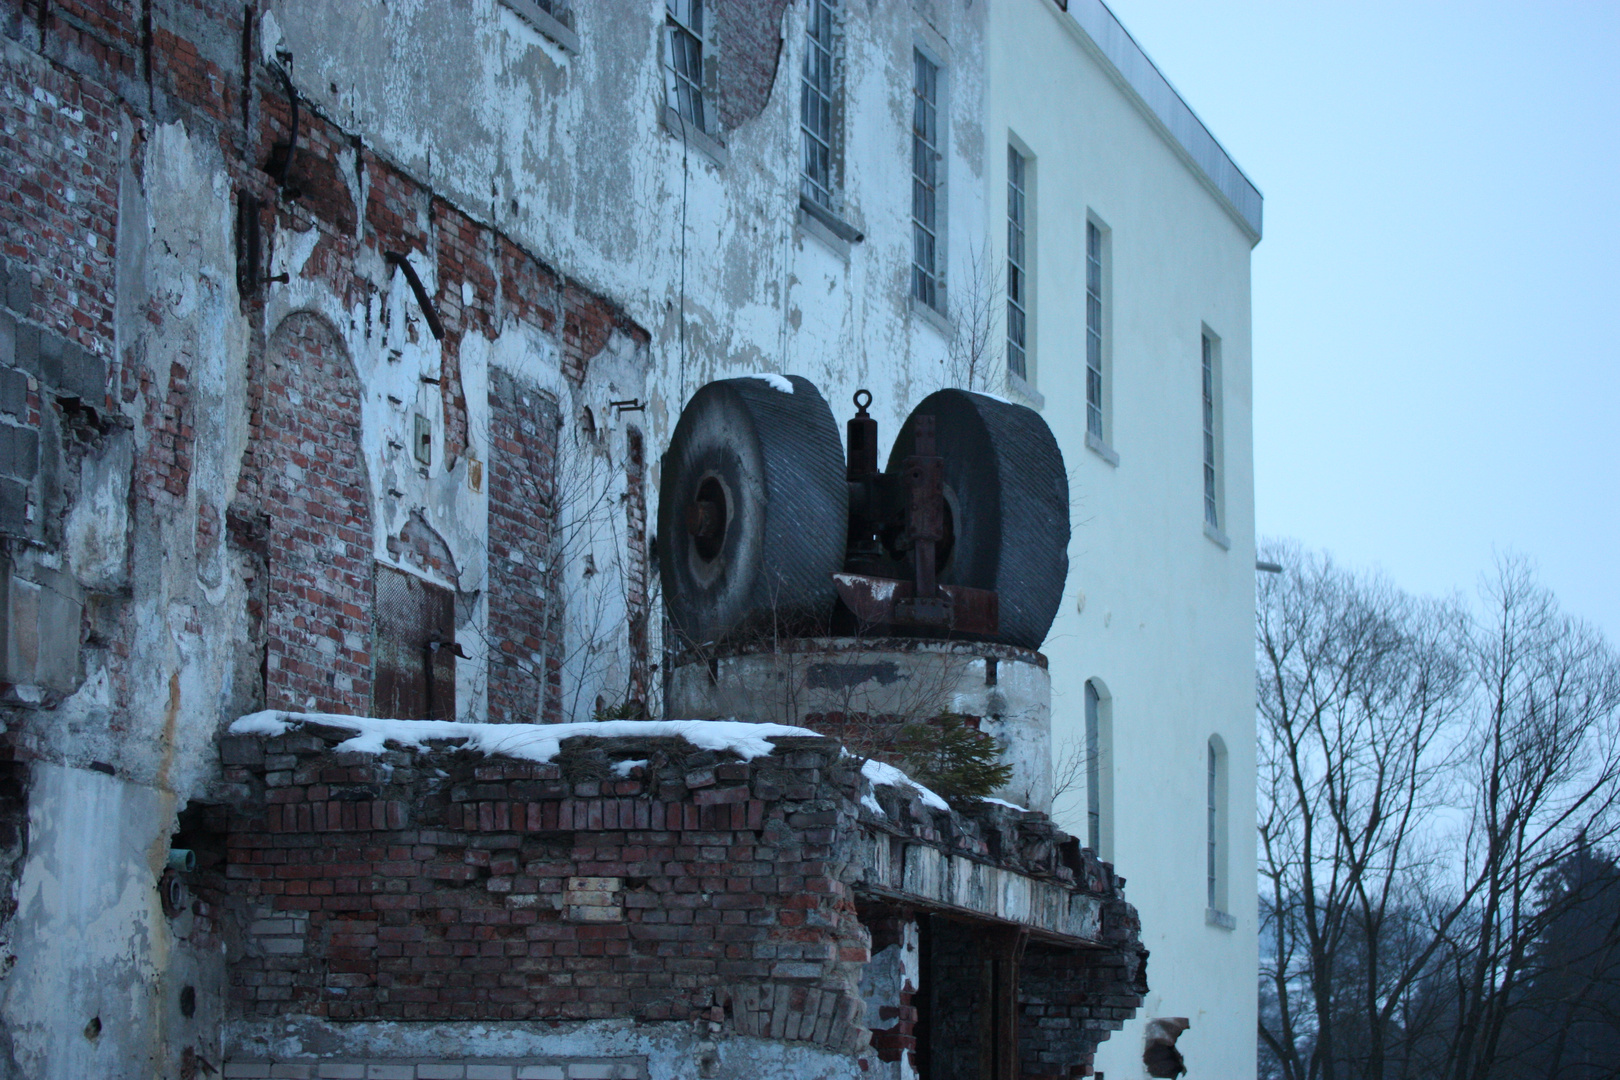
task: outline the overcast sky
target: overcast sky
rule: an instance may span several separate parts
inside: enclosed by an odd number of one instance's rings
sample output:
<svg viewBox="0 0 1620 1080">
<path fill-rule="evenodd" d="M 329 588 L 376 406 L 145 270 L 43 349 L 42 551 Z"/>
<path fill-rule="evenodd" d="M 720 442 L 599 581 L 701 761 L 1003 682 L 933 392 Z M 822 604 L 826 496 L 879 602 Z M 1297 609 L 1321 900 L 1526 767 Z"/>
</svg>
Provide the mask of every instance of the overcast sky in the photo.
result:
<svg viewBox="0 0 1620 1080">
<path fill-rule="evenodd" d="M 1433 593 L 1472 588 L 1499 550 L 1528 554 L 1569 611 L 1593 621 L 1620 645 L 1620 148 L 1620 3 L 1312 3 L 1233 0 L 1219 4 L 1148 0 L 1109 0 L 1116 14 L 1265 195 L 1265 236 L 1253 256 L 1253 293 L 1257 526 L 1261 536 L 1290 536 L 1354 564 L 1381 567 L 1403 588 Z"/>
</svg>

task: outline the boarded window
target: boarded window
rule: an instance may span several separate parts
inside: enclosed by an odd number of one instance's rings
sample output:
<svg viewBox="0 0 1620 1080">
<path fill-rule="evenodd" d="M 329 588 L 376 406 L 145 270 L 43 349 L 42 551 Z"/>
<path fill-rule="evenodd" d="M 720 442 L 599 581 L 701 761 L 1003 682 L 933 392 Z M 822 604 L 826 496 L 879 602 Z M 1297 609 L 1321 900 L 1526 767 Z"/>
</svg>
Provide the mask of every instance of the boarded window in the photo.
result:
<svg viewBox="0 0 1620 1080">
<path fill-rule="evenodd" d="M 452 591 L 391 567 L 377 566 L 374 649 L 375 674 L 373 715 L 409 719 L 455 719 L 455 605 Z"/>
</svg>

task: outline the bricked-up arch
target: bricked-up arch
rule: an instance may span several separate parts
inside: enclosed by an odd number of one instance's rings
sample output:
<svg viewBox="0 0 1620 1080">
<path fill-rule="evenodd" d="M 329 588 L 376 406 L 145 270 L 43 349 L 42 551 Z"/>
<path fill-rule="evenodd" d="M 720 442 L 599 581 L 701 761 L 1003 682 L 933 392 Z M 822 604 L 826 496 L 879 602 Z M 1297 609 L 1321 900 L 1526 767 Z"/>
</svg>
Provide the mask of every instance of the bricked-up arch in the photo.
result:
<svg viewBox="0 0 1620 1080">
<path fill-rule="evenodd" d="M 374 571 L 369 486 L 361 443 L 361 385 L 341 341 L 325 321 L 310 313 L 294 313 L 282 321 L 270 338 L 264 368 L 263 419 L 260 429 L 264 511 L 268 518 L 268 645 L 265 700 L 268 708 L 307 709 L 364 715 L 370 711 L 372 692 L 371 645 Z"/>
<path fill-rule="evenodd" d="M 558 407 L 552 399 L 500 369 L 490 369 L 489 556 L 489 632 L 488 718 L 491 723 L 550 721 L 561 719 L 561 605 L 554 602 L 559 582 L 552 544 L 555 520 Z"/>
</svg>

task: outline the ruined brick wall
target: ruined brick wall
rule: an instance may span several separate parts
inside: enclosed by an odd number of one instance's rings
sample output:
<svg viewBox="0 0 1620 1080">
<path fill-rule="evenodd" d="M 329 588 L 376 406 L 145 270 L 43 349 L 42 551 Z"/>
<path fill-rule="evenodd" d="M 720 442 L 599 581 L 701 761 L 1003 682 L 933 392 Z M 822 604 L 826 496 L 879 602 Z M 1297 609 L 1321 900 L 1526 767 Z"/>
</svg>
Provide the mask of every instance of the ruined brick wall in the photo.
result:
<svg viewBox="0 0 1620 1080">
<path fill-rule="evenodd" d="M 927 1003 L 920 1039 L 925 1043 L 925 1066 L 930 1080 L 975 1080 L 979 1077 L 993 1075 L 991 1061 L 994 1010 L 990 944 L 981 928 L 937 917 L 930 918 L 924 946 L 926 951 L 925 988 Z"/>
<path fill-rule="evenodd" d="M 119 110 L 115 97 L 104 86 L 17 49 L 0 66 L 0 173 L 6 180 L 0 204 L 0 415 L 0 533 L 53 546 L 61 540 L 55 520 L 66 500 L 62 463 L 74 454 L 72 433 L 64 446 L 63 432 L 77 417 L 62 417 L 56 399 L 106 413 L 109 364 L 113 357 Z M 28 672 L 13 672 L 2 681 L 34 683 Z"/>
<path fill-rule="evenodd" d="M 1022 1074 L 1032 1080 L 1062 1080 L 1087 1075 L 1098 1045 L 1139 1010 L 1148 989 L 1145 974 L 1146 950 L 1137 947 L 1112 951 L 1076 952 L 1031 943 L 1023 955 L 1019 977 L 1019 1049 Z M 1117 911 L 1112 925 L 1105 926 L 1105 935 L 1118 944 L 1134 939 L 1138 928 L 1121 920 Z M 1083 1071 L 1073 1067 L 1082 1061 L 1089 1067 Z"/>
<path fill-rule="evenodd" d="M 296 313 L 284 321 L 270 340 L 265 368 L 264 419 L 257 451 L 264 462 L 270 604 L 266 685 L 268 707 L 366 715 L 370 711 L 372 684 L 371 644 L 374 594 L 369 482 L 361 452 L 361 388 L 341 342 L 321 318 Z"/>
<path fill-rule="evenodd" d="M 113 355 L 120 111 L 115 97 L 104 85 L 16 50 L 0 68 L 0 128 L 7 134 L 0 142 L 0 175 L 6 176 L 6 193 L 0 200 L 0 221 L 5 253 L 18 277 L 18 291 L 10 296 L 18 316 L 106 361 Z M 99 410 L 104 393 L 89 400 Z"/>
<path fill-rule="evenodd" d="M 902 976 L 894 990 L 894 1004 L 880 1004 L 876 1021 L 870 1024 L 872 1031 L 871 1044 L 880 1061 L 893 1063 L 905 1060 L 916 1066 L 918 1012 L 915 1000 L 919 988 Z M 876 908 L 869 906 L 861 911 L 862 922 L 868 927 L 870 938 L 870 952 L 875 957 L 887 948 L 905 949 L 909 929 L 915 936 L 915 927 L 909 913 L 902 913 L 880 906 Z"/>
<path fill-rule="evenodd" d="M 837 745 L 809 738 L 752 763 L 722 759 L 675 740 L 615 741 L 611 759 L 595 739 L 566 745 L 556 764 L 534 764 L 449 752 L 334 754 L 329 747 L 341 734 L 308 727 L 301 733 L 264 740 L 232 738 L 224 746 L 233 779 L 258 786 L 262 797 L 233 811 L 228 842 L 233 901 L 247 933 L 232 965 L 233 1005 L 247 1017 L 302 1013 L 335 1019 L 470 1020 L 631 1017 L 641 1020 L 715 1020 L 747 1033 L 853 1048 L 861 1040 L 856 975 L 868 949 L 835 848 L 838 827 L 852 824 L 854 772 L 840 762 Z M 648 760 L 621 780 L 610 767 L 622 757 Z"/>
<path fill-rule="evenodd" d="M 499 369 L 492 373 L 490 388 L 491 459 L 489 481 L 489 624 L 488 715 L 491 722 L 530 722 L 559 720 L 561 705 L 560 608 L 552 545 L 556 508 L 556 455 L 559 418 L 556 403 Z"/>
<path fill-rule="evenodd" d="M 783 46 L 781 32 L 783 16 L 788 6 L 786 0 L 718 0 L 713 4 L 711 16 L 719 42 L 719 111 L 723 131 L 728 131 L 758 115 L 766 105 L 776 78 Z M 793 73 L 797 87 L 798 72 Z"/>
</svg>

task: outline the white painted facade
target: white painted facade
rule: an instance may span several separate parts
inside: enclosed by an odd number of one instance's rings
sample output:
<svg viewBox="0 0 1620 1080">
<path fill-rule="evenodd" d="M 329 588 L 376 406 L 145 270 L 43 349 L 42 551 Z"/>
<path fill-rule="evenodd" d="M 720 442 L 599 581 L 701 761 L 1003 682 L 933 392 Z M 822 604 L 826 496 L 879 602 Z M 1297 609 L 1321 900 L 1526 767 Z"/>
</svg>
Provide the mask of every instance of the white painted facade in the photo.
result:
<svg viewBox="0 0 1620 1080">
<path fill-rule="evenodd" d="M 1255 1074 L 1256 890 L 1254 886 L 1253 493 L 1250 415 L 1250 251 L 1259 238 L 1259 197 L 1230 163 L 1204 169 L 1214 144 L 1100 3 L 1007 0 L 992 5 L 988 35 L 987 203 L 999 214 L 1005 202 L 1008 143 L 1026 156 L 1030 279 L 1028 373 L 1070 468 L 1073 527 L 1067 595 L 1044 649 L 1051 663 L 1055 752 L 1086 745 L 1085 683 L 1094 679 L 1101 694 L 1099 769 L 1102 856 L 1114 863 L 1141 918 L 1151 992 L 1136 1019 L 1100 1047 L 1095 1068 L 1109 1079 L 1142 1077 L 1143 1024 L 1154 1017 L 1187 1017 L 1192 1026 L 1179 1040 L 1191 1077 L 1241 1077 Z M 1103 446 L 1087 446 L 1087 220 L 1102 230 Z M 1205 528 L 1201 336 L 1217 341 L 1217 529 Z M 1220 740 L 1219 904 L 1235 926 L 1206 911 L 1208 756 L 1211 737 Z M 1055 807 L 1058 823 L 1085 838 L 1089 804 L 1084 777 Z"/>
</svg>

